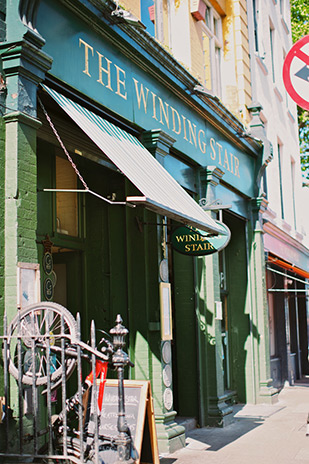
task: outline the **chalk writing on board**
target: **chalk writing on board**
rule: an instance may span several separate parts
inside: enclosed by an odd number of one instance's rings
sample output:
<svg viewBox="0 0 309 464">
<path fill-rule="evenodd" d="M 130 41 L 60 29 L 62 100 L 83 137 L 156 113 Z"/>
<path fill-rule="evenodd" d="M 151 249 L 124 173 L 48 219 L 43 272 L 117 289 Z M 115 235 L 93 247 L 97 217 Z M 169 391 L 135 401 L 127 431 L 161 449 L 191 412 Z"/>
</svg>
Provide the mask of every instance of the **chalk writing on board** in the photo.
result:
<svg viewBox="0 0 309 464">
<path fill-rule="evenodd" d="M 106 385 L 105 388 L 102 408 L 101 412 L 100 429 L 100 433 L 103 434 L 115 436 L 118 434 L 117 422 L 118 416 L 118 387 L 116 386 Z M 134 441 L 137 425 L 141 391 L 140 387 L 124 387 L 125 397 L 125 411 L 127 423 L 130 429 Z"/>
</svg>

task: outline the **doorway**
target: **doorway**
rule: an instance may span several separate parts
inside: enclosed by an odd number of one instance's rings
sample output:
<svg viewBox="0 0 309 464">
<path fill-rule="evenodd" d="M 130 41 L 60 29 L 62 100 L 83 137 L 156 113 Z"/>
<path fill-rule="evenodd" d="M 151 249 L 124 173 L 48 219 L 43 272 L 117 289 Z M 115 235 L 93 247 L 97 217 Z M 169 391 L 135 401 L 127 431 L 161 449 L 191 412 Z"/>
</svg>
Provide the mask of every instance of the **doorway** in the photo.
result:
<svg viewBox="0 0 309 464">
<path fill-rule="evenodd" d="M 82 252 L 68 249 L 62 249 L 55 246 L 52 254 L 53 258 L 53 267 L 56 277 L 54 292 L 53 301 L 66 307 L 75 317 L 77 312 L 83 313 L 83 281 L 82 258 Z"/>
</svg>

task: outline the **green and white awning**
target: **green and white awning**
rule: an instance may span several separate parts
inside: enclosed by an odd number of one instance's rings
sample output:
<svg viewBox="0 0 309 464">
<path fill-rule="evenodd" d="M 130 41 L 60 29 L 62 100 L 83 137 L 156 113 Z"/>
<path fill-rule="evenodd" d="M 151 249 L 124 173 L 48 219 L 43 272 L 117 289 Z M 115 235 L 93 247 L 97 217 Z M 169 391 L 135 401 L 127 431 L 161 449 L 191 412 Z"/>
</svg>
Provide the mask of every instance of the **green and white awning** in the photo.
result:
<svg viewBox="0 0 309 464">
<path fill-rule="evenodd" d="M 164 168 L 140 142 L 137 138 L 54 90 L 42 85 L 48 93 L 73 120 L 117 167 L 137 188 L 141 192 L 141 196 L 131 196 L 126 198 L 126 202 L 137 205 L 143 205 L 154 212 L 173 219 L 179 222 L 213 234 L 223 233 L 218 225 L 195 201 Z"/>
</svg>

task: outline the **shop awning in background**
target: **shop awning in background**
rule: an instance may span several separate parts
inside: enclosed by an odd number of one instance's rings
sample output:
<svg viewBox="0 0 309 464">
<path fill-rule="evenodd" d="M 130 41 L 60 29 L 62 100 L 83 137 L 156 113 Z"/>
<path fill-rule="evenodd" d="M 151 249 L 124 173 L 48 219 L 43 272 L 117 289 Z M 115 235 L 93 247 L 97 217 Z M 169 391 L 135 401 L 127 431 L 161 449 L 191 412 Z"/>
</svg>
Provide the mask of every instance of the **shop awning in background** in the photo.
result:
<svg viewBox="0 0 309 464">
<path fill-rule="evenodd" d="M 155 212 L 180 222 L 213 234 L 222 233 L 222 231 L 214 221 L 177 182 L 138 140 L 137 138 L 57 92 L 44 85 L 43 87 L 48 93 L 73 120 L 117 167 L 137 188 L 141 192 L 141 196 L 127 197 L 126 201 L 137 205 L 141 204 Z"/>
<path fill-rule="evenodd" d="M 280 259 L 277 257 L 270 255 L 268 257 L 268 263 L 273 264 L 291 272 L 292 272 L 306 279 L 309 279 L 309 272 L 299 268 L 296 266 Z M 304 283 L 306 283 L 305 280 Z"/>
</svg>

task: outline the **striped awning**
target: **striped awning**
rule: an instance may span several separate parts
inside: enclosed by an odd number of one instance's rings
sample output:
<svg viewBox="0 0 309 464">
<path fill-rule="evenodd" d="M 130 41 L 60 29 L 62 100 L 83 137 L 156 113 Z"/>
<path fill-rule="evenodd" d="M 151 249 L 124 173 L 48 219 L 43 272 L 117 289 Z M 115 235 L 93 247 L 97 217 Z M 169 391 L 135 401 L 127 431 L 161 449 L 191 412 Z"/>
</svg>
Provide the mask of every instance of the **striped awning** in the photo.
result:
<svg viewBox="0 0 309 464">
<path fill-rule="evenodd" d="M 133 196 L 125 198 L 127 202 L 137 205 L 142 205 L 155 212 L 185 224 L 213 234 L 222 233 L 222 229 L 197 203 L 178 183 L 140 142 L 137 138 L 54 90 L 42 85 L 48 93 L 73 120 L 117 167 L 137 188 L 141 192 L 141 196 Z"/>
</svg>

